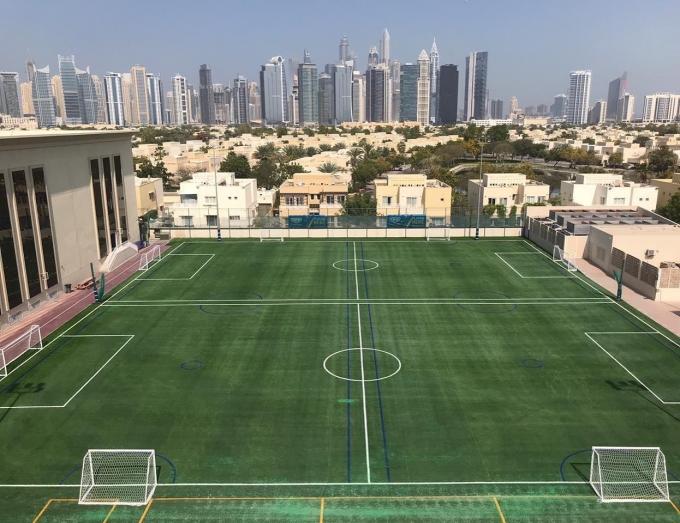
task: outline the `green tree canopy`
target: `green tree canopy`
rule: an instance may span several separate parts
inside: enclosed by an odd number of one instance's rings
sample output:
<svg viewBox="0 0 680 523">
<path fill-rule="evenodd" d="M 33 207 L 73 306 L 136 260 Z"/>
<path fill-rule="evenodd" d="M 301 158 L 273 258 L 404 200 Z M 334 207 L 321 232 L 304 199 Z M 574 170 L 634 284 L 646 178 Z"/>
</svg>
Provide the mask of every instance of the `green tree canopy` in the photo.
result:
<svg viewBox="0 0 680 523">
<path fill-rule="evenodd" d="M 356 194 L 348 195 L 343 204 L 342 214 L 347 215 L 357 216 L 360 215 L 375 215 L 376 209 L 376 201 L 369 193 L 360 193 Z"/>
<path fill-rule="evenodd" d="M 662 146 L 649 152 L 648 157 L 648 166 L 650 170 L 658 175 L 664 173 L 673 172 L 674 169 L 677 163 L 677 157 L 672 150 L 671 150 L 666 146 Z"/>
<path fill-rule="evenodd" d="M 227 157 L 222 160 L 219 167 L 219 172 L 234 172 L 237 178 L 247 178 L 251 177 L 252 173 L 251 167 L 247 158 L 245 155 L 237 154 L 232 151 L 228 153 Z"/>
<path fill-rule="evenodd" d="M 677 223 L 680 223 L 680 191 L 677 191 L 671 198 L 667 205 L 662 207 L 658 209 L 658 213 L 663 216 Z"/>
</svg>

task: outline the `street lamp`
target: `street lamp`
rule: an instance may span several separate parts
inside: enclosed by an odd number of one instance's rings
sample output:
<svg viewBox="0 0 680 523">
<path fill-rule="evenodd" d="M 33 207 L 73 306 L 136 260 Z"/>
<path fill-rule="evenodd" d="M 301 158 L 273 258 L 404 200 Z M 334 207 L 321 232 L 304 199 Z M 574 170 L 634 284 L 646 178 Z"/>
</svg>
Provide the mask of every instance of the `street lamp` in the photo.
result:
<svg viewBox="0 0 680 523">
<path fill-rule="evenodd" d="M 485 137 L 485 129 L 483 129 L 480 141 L 480 155 L 479 178 L 479 189 L 478 187 L 479 196 L 477 204 L 477 214 L 476 225 L 475 240 L 479 240 L 480 238 L 479 234 L 480 230 L 480 218 L 482 201 L 483 187 L 483 149 Z"/>
</svg>

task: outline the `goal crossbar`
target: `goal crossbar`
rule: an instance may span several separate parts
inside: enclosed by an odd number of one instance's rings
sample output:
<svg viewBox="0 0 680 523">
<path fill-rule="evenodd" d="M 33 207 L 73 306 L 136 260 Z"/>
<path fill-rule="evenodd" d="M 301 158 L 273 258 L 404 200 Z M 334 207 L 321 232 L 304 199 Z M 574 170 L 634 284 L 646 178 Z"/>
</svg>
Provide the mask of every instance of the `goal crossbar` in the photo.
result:
<svg viewBox="0 0 680 523">
<path fill-rule="evenodd" d="M 600 447 L 592 447 L 590 475 L 590 484 L 601 502 L 607 503 L 638 502 L 666 502 L 670 501 L 665 456 L 659 447 Z"/>
<path fill-rule="evenodd" d="M 570 272 L 576 272 L 577 269 L 572 260 L 573 258 L 560 247 L 558 245 L 554 245 L 552 258 L 554 262 L 558 263 L 562 265 Z"/>
<path fill-rule="evenodd" d="M 25 332 L 1 348 L 0 349 L 0 380 L 8 375 L 8 366 L 19 358 L 29 350 L 42 350 L 43 346 L 41 331 L 39 325 L 31 325 Z"/>
<path fill-rule="evenodd" d="M 260 242 L 269 241 L 276 241 L 283 242 L 284 240 L 283 229 L 261 229 L 260 234 Z M 276 233 L 272 234 L 273 230 Z"/>
<path fill-rule="evenodd" d="M 145 505 L 151 500 L 157 485 L 155 451 L 147 449 L 90 449 L 83 458 L 79 498 L 79 504 L 86 505 L 130 505 L 134 506 Z"/>
<path fill-rule="evenodd" d="M 445 227 L 440 228 L 436 227 L 437 228 L 426 228 L 426 241 L 451 241 L 450 229 Z"/>
</svg>

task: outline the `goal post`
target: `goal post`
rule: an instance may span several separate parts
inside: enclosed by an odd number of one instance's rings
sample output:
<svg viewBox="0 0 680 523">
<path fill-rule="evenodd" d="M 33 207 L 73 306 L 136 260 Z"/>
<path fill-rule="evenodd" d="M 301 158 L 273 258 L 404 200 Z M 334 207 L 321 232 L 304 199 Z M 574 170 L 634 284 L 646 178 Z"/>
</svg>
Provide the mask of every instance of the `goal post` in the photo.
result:
<svg viewBox="0 0 680 523">
<path fill-rule="evenodd" d="M 283 234 L 284 229 L 268 229 L 260 229 L 260 242 L 269 241 L 275 241 L 284 242 L 284 232 Z"/>
<path fill-rule="evenodd" d="M 156 245 L 151 248 L 151 250 L 141 254 L 139 266 L 139 271 L 145 271 L 149 269 L 151 265 L 155 262 L 160 261 L 161 257 L 160 245 Z"/>
<path fill-rule="evenodd" d="M 450 241 L 451 239 L 450 229 L 447 227 L 430 227 L 426 229 L 426 241 Z"/>
<path fill-rule="evenodd" d="M 155 450 L 123 449 L 89 449 L 83 459 L 79 498 L 79 505 L 131 505 L 136 506 L 145 505 L 151 500 L 157 485 L 155 454 Z"/>
<path fill-rule="evenodd" d="M 43 344 L 40 325 L 31 325 L 25 332 L 1 348 L 0 349 L 0 380 L 9 375 L 8 366 L 27 352 L 33 350 L 38 351 L 43 349 Z"/>
<path fill-rule="evenodd" d="M 609 503 L 618 502 L 666 502 L 670 501 L 665 456 L 659 447 L 592 447 L 590 478 L 590 484 L 601 502 Z"/>
<path fill-rule="evenodd" d="M 562 265 L 570 272 L 576 272 L 577 268 L 572 261 L 572 257 L 567 253 L 563 249 L 557 245 L 554 245 L 553 252 L 553 261 Z"/>
</svg>

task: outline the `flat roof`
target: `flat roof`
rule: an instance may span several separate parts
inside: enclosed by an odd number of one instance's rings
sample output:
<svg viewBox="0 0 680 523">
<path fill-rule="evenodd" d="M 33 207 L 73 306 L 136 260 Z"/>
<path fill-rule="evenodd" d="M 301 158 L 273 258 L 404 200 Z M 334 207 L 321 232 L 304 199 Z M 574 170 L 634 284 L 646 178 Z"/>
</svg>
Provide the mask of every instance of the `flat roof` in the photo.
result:
<svg viewBox="0 0 680 523">
<path fill-rule="evenodd" d="M 680 227 L 668 224 L 661 224 L 631 225 L 625 225 L 621 224 L 617 225 L 593 225 L 592 227 L 602 231 L 613 235 L 642 236 L 650 234 L 657 235 L 661 235 L 680 238 Z"/>
<path fill-rule="evenodd" d="M 39 129 L 35 130 L 4 130 L 0 131 L 0 140 L 5 140 L 10 139 L 14 140 L 18 139 L 53 138 L 79 136 L 109 136 L 118 135 L 122 136 L 127 135 L 132 136 L 137 131 L 127 130 L 98 130 L 94 129 L 88 130 L 67 130 L 55 129 L 51 130 L 45 129 Z"/>
</svg>

